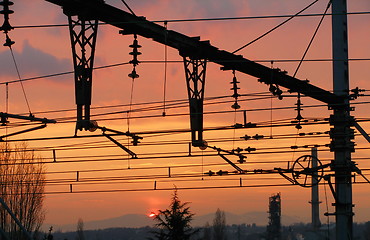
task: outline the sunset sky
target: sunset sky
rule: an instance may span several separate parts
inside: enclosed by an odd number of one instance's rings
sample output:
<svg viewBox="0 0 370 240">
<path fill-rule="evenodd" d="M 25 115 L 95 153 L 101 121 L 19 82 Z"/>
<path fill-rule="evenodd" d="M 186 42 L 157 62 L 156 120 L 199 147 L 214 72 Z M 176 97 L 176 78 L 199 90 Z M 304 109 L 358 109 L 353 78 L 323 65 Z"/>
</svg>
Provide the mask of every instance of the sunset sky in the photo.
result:
<svg viewBox="0 0 370 240">
<path fill-rule="evenodd" d="M 181 200 L 191 203 L 191 210 L 198 215 L 214 212 L 219 208 L 230 213 L 263 212 L 268 211 L 268 197 L 281 191 L 283 214 L 299 217 L 303 222 L 310 220 L 310 189 L 297 186 L 253 187 L 250 186 L 290 184 L 281 175 L 255 175 L 201 176 L 206 171 L 235 170 L 210 148 L 204 151 L 192 147 L 193 157 L 188 157 L 190 133 L 169 133 L 170 130 L 189 130 L 187 95 L 184 68 L 177 50 L 168 48 L 167 58 L 169 62 L 165 74 L 165 47 L 148 39 L 137 37 L 141 47 L 140 64 L 135 68 L 140 76 L 133 84 L 128 76 L 133 66 L 129 64 L 95 70 L 93 77 L 92 117 L 99 125 L 124 132 L 142 133 L 141 145 L 128 147 L 138 155 L 138 159 L 130 159 L 124 151 L 105 138 L 100 130 L 93 132 L 77 132 L 82 138 L 72 138 L 75 130 L 75 112 L 74 85 L 72 60 L 68 26 L 48 27 L 43 25 L 67 24 L 67 20 L 60 7 L 42 0 L 15 1 L 9 23 L 16 28 L 8 34 L 15 43 L 13 51 L 22 79 L 36 78 L 22 82 L 31 111 L 36 117 L 58 120 L 58 124 L 50 124 L 44 129 L 7 138 L 9 141 L 27 139 L 30 147 L 45 160 L 48 174 L 45 199 L 46 223 L 58 225 L 77 222 L 79 217 L 85 221 L 116 217 L 129 213 L 146 214 L 168 207 L 173 187 L 178 187 Z M 205 94 L 204 119 L 205 128 L 227 127 L 243 122 L 243 110 L 247 110 L 247 121 L 266 127 L 248 129 L 205 131 L 204 137 L 210 145 L 227 150 L 252 147 L 258 150 L 252 153 L 242 152 L 247 156 L 246 163 L 237 165 L 246 170 L 285 168 L 300 156 L 310 153 L 310 146 L 292 151 L 291 146 L 319 145 L 319 158 L 324 164 L 333 159 L 333 155 L 325 145 L 329 143 L 329 124 L 315 124 L 304 126 L 299 132 L 294 126 L 268 127 L 271 123 L 288 123 L 298 115 L 295 109 L 296 95 L 284 91 L 285 99 L 271 98 L 267 85 L 261 84 L 253 77 L 236 72 L 240 94 L 246 95 L 239 98 L 240 109 L 236 112 L 230 107 L 234 102 L 231 82 L 233 78 L 232 71 L 221 71 L 219 65 L 208 63 Z M 126 0 L 135 13 L 151 21 L 168 21 L 168 29 L 210 41 L 213 46 L 232 52 L 284 21 L 287 17 L 276 17 L 236 20 L 170 21 L 176 20 L 294 15 L 314 0 L 230 0 L 187 0 L 136 1 Z M 297 17 L 270 34 L 237 53 L 268 66 L 279 68 L 293 74 L 321 17 Z M 350 64 L 350 87 L 370 90 L 370 14 L 350 14 L 349 19 L 349 52 Z M 331 48 L 331 18 L 327 15 L 307 55 L 305 60 L 296 77 L 328 90 L 332 90 Z M 0 50 L 0 112 L 5 112 L 8 103 L 8 113 L 28 115 L 29 111 L 18 78 L 9 49 L 3 46 Z M 113 26 L 101 25 L 99 29 L 95 63 L 96 67 L 129 62 L 133 35 L 123 36 Z M 370 184 L 353 184 L 354 221 L 369 221 Z M 302 96 L 304 118 L 311 123 L 322 123 L 331 113 L 323 103 Z M 364 172 L 370 178 L 369 144 L 362 136 L 356 136 L 357 149 L 352 158 Z M 333 197 L 327 184 L 320 185 L 321 213 L 334 211 L 332 205 Z M 369 119 L 368 106 L 369 97 L 365 96 L 354 101 L 356 109 L 352 114 L 357 119 Z M 348 0 L 349 13 L 370 12 L 370 2 L 366 0 Z M 32 126 L 19 126 L 20 120 L 10 119 L 9 127 L 0 126 L 1 135 L 25 129 Z M 321 0 L 303 13 L 308 14 L 323 14 L 329 1 Z M 105 2 L 127 11 L 121 0 L 106 0 Z M 265 135 L 265 139 L 244 141 L 241 136 Z M 114 137 L 125 146 L 130 145 L 131 138 Z M 316 133 L 315 137 L 295 137 L 300 133 Z M 359 124 L 370 133 L 370 124 L 366 121 Z M 237 162 L 238 156 L 227 156 L 232 162 Z M 58 73 L 66 73 L 56 77 L 41 77 Z M 161 117 L 166 99 L 166 117 Z M 53 148 L 56 154 L 56 162 L 53 163 Z M 355 181 L 364 182 L 358 175 Z M 242 177 L 243 187 L 238 187 Z M 126 114 L 130 107 L 134 112 Z M 8 102 L 6 96 L 8 82 Z M 69 194 L 71 183 L 73 192 Z M 321 220 L 327 222 L 322 214 Z"/>
</svg>

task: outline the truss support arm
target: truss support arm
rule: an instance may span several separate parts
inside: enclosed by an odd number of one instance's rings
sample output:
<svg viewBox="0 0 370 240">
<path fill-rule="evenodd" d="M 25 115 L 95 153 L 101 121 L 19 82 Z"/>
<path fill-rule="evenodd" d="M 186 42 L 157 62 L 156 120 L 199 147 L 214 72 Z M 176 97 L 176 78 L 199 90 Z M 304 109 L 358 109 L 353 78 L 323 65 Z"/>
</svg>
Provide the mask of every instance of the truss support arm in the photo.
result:
<svg viewBox="0 0 370 240">
<path fill-rule="evenodd" d="M 76 130 L 89 130 L 91 126 L 90 117 L 90 109 L 92 93 L 92 76 L 98 27 L 98 21 L 85 14 L 76 14 L 73 9 L 65 8 L 64 12 L 68 17 L 73 62 L 74 68 L 75 90 L 75 96 L 77 107 L 77 115 Z"/>
<path fill-rule="evenodd" d="M 203 111 L 204 93 L 206 72 L 207 60 L 201 59 L 192 59 L 188 57 L 183 57 L 187 87 L 190 111 L 190 119 L 192 146 L 196 147 L 200 147 L 204 145 L 203 136 Z"/>
<path fill-rule="evenodd" d="M 135 33 L 143 37 L 150 38 L 157 42 L 174 48 L 179 50 L 180 54 L 187 53 L 191 53 L 199 59 L 204 59 L 219 64 L 225 69 L 232 69 L 258 78 L 261 82 L 277 84 L 293 92 L 299 92 L 305 95 L 334 106 L 339 105 L 343 103 L 343 97 L 334 94 L 330 92 L 310 84 L 306 81 L 300 80 L 286 74 L 286 72 L 270 68 L 229 52 L 221 50 L 213 46 L 207 41 L 200 41 L 200 38 L 190 37 L 174 31 L 169 31 L 164 27 L 158 24 L 149 21 L 142 17 L 135 16 L 122 10 L 109 5 L 101 1 L 53 0 L 44 0 L 63 7 L 64 9 L 73 4 L 75 12 L 87 12 L 96 19 L 124 30 L 125 33 Z"/>
</svg>

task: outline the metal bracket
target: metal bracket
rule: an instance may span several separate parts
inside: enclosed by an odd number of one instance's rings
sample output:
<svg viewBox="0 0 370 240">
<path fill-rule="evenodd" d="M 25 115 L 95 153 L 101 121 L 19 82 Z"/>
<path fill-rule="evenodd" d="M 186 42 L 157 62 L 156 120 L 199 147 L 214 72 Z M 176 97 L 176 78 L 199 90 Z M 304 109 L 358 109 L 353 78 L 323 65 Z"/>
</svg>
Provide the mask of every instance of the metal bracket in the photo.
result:
<svg viewBox="0 0 370 240">
<path fill-rule="evenodd" d="M 218 151 L 218 154 L 221 155 L 220 153 L 222 152 L 232 155 L 238 156 L 239 158 L 238 162 L 241 163 L 245 163 L 245 159 L 248 157 L 244 155 L 239 152 L 243 150 L 242 149 L 238 149 L 230 151 L 215 147 L 216 146 L 212 146 L 204 145 L 208 148 L 210 148 L 214 150 Z M 250 148 L 248 149 L 252 150 L 252 148 Z M 247 148 L 246 151 L 249 151 L 247 150 L 248 148 Z M 240 151 L 237 151 L 238 150 Z"/>
<path fill-rule="evenodd" d="M 203 59 L 194 59 L 187 57 L 183 57 L 185 72 L 187 87 L 190 110 L 190 120 L 192 140 L 192 145 L 195 147 L 200 147 L 204 145 L 203 136 L 203 109 L 204 93 L 206 70 L 207 60 Z"/>
<path fill-rule="evenodd" d="M 108 139 L 114 143 L 130 155 L 132 155 L 130 156 L 134 159 L 137 159 L 137 155 L 129 149 L 128 148 L 124 146 L 120 143 L 111 137 L 110 135 L 106 134 L 103 132 L 103 135 L 108 138 Z"/>
<path fill-rule="evenodd" d="M 370 137 L 364 129 L 359 125 L 357 121 L 354 120 L 353 123 L 354 127 L 358 130 L 365 139 L 370 143 Z"/>
<path fill-rule="evenodd" d="M 75 95 L 77 107 L 77 118 L 75 135 L 78 130 L 89 130 L 91 126 L 90 121 L 90 110 L 92 90 L 92 76 L 95 52 L 96 43 L 98 28 L 98 20 L 87 20 L 83 19 L 79 16 L 70 16 L 69 14 L 68 18 L 73 60 L 74 67 L 75 87 Z"/>
<path fill-rule="evenodd" d="M 37 118 L 34 116 L 33 115 L 25 116 L 0 112 L 0 124 L 4 126 L 6 126 L 8 123 L 8 118 L 11 118 L 24 120 L 28 120 L 32 122 L 40 122 L 44 124 L 39 126 L 38 126 L 27 129 L 12 133 L 6 135 L 0 136 L 0 141 L 4 141 L 3 138 L 4 138 L 20 134 L 36 130 L 45 128 L 47 125 L 47 123 L 56 123 L 56 121 L 51 119 L 43 118 Z"/>
<path fill-rule="evenodd" d="M 227 158 L 223 155 L 220 153 L 217 154 L 222 158 L 229 164 L 236 169 L 239 174 L 244 174 L 246 173 L 245 170 L 242 169 Z"/>
<path fill-rule="evenodd" d="M 37 126 L 29 129 L 27 129 L 20 131 L 12 133 L 6 135 L 0 136 L 0 142 L 5 140 L 3 140 L 3 139 L 8 137 L 17 135 L 29 132 L 36 130 L 42 129 L 46 127 L 46 124 L 42 124 L 44 125 Z"/>
<path fill-rule="evenodd" d="M 104 127 L 99 127 L 95 121 L 91 121 L 94 123 L 94 127 L 103 131 L 104 134 L 107 131 L 112 132 L 116 134 L 124 135 L 132 138 L 132 142 L 131 143 L 135 146 L 137 146 L 143 138 L 139 136 L 134 133 L 128 132 L 130 131 L 124 132 L 123 132 L 116 130 Z"/>
</svg>

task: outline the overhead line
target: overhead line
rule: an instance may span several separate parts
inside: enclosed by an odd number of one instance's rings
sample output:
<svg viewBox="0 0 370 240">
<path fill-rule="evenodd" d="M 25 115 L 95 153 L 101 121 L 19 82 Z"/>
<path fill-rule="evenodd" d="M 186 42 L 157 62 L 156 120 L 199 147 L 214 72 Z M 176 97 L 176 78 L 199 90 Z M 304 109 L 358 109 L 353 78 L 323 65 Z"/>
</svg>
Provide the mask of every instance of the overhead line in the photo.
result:
<svg viewBox="0 0 370 240">
<path fill-rule="evenodd" d="M 55 77 L 72 74 L 75 72 L 71 71 L 67 71 L 65 72 L 57 73 L 40 76 L 26 78 L 22 79 L 22 82 L 42 79 Z M 253 62 L 262 63 L 268 63 L 272 61 L 275 62 L 298 62 L 301 60 L 295 59 L 273 59 L 269 60 L 256 60 Z M 130 63 L 126 62 L 124 63 L 119 63 L 102 66 L 93 68 L 94 70 L 105 69 L 120 66 L 127 65 Z M 307 59 L 302 62 L 330 62 L 335 61 L 331 59 Z M 162 60 L 148 60 L 146 61 L 144 60 L 139 62 L 142 64 L 157 63 L 164 63 L 164 61 Z M 348 59 L 348 61 L 370 61 L 370 58 L 351 58 L 353 59 Z M 12 81 L 0 82 L 0 85 L 9 84 L 11 84 L 19 82 L 21 80 L 10 80 Z M 168 60 L 165 62 L 170 63 L 183 63 L 183 61 L 177 60 Z M 231 62 L 239 62 L 237 61 L 228 61 Z M 343 60 L 334 60 L 336 61 L 341 61 Z M 223 60 L 223 62 L 227 62 L 225 61 Z"/>
<path fill-rule="evenodd" d="M 154 20 L 150 22 L 157 23 L 162 23 L 167 22 L 171 23 L 188 22 L 194 22 L 215 21 L 219 21 L 242 20 L 264 19 L 287 18 L 292 17 L 295 15 L 268 15 L 264 16 L 250 16 L 232 17 L 204 18 L 180 19 L 158 20 Z M 70 25 L 66 24 L 41 24 L 39 25 L 23 25 L 13 26 L 15 30 L 16 29 L 40 28 L 48 28 L 63 27 L 67 27 Z M 321 13 L 313 13 L 311 14 L 302 14 L 295 16 L 298 17 L 318 17 L 324 15 Z M 362 11 L 360 12 L 350 12 L 345 15 L 365 15 L 370 14 L 370 11 Z M 110 24 L 104 23 L 99 23 L 99 25 L 108 25 Z M 329 13 L 328 16 L 338 15 L 340 14 L 333 14 Z M 122 23 L 126 23 L 124 22 L 119 22 Z"/>
<path fill-rule="evenodd" d="M 157 187 L 156 189 L 152 188 L 143 188 L 129 189 L 125 189 L 95 190 L 74 191 L 70 192 L 71 191 L 57 191 L 51 192 L 47 191 L 43 194 L 49 195 L 60 194 L 79 194 L 86 193 L 84 194 L 91 193 L 103 193 L 124 192 L 138 192 L 159 191 L 173 191 L 173 187 L 167 188 L 163 188 Z M 177 190 L 196 190 L 217 189 L 221 189 L 250 188 L 271 187 L 292 187 L 292 186 L 296 187 L 298 186 L 294 184 L 290 184 L 286 183 L 288 184 L 265 184 L 247 185 L 239 186 L 241 185 L 227 186 L 218 186 L 196 187 L 183 187 L 177 186 Z M 368 184 L 368 182 L 355 182 L 357 183 L 352 183 L 355 184 Z"/>
<path fill-rule="evenodd" d="M 232 52 L 234 54 L 245 48 L 250 45 L 256 42 L 269 34 L 279 28 L 284 25 L 295 17 L 300 15 L 303 12 L 308 9 L 320 0 L 315 0 L 307 6 L 298 12 L 287 19 L 271 29 L 260 36 L 251 41 L 239 48 Z"/>
</svg>

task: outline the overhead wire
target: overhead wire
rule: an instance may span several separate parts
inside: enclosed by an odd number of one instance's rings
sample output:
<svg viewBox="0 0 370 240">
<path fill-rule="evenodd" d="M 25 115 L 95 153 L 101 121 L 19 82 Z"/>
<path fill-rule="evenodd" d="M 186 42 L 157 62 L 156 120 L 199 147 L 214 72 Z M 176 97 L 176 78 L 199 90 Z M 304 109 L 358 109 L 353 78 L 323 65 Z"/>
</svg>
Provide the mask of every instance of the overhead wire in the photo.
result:
<svg viewBox="0 0 370 240">
<path fill-rule="evenodd" d="M 168 36 L 168 23 L 166 22 L 164 22 L 165 32 L 165 36 L 164 53 L 164 75 L 163 92 L 163 109 L 162 116 L 165 116 L 166 114 L 166 102 L 167 84 L 167 78 L 168 56 L 167 40 Z"/>
<path fill-rule="evenodd" d="M 277 29 L 284 25 L 295 17 L 302 13 L 303 12 L 308 9 L 320 0 L 315 0 L 307 6 L 294 15 L 293 15 L 284 21 L 273 28 L 266 32 L 260 36 L 251 41 L 239 48 L 232 52 L 234 54 L 240 51 L 254 43 L 266 36 Z"/>
<path fill-rule="evenodd" d="M 107 193 L 130 192 L 139 192 L 162 191 L 173 191 L 173 186 L 169 187 L 163 187 L 161 188 L 157 186 L 156 188 L 151 187 L 151 188 L 146 187 L 146 188 L 121 189 L 113 189 L 91 190 L 71 190 L 73 191 L 67 190 L 46 191 L 42 194 L 48 195 L 69 194 L 80 194 L 103 193 Z M 239 179 L 236 179 L 237 184 L 233 185 L 223 186 L 199 186 L 185 187 L 177 186 L 176 190 L 196 190 L 227 189 L 256 188 L 279 187 L 297 187 L 297 185 L 292 183 L 278 184 L 264 184 L 244 185 L 240 186 Z M 353 184 L 368 184 L 368 182 L 357 182 Z M 4 195 L 12 195 L 7 193 Z"/>
<path fill-rule="evenodd" d="M 9 47 L 9 48 L 12 58 L 17 74 L 18 78 L 18 82 L 20 83 L 24 98 L 29 112 L 30 116 L 32 116 L 32 112 L 31 111 L 30 106 L 25 90 L 23 83 L 23 80 L 20 74 L 19 67 L 18 69 L 18 64 L 14 55 L 13 50 L 10 44 Z"/>
<path fill-rule="evenodd" d="M 19 127 L 36 124 L 35 123 L 23 122 L 19 121 L 21 122 L 7 124 L 9 125 L 7 126 L 15 127 Z M 60 118 L 56 118 L 56 120 L 59 120 L 58 123 L 67 123 L 74 122 L 74 116 L 72 117 Z M 45 111 L 35 112 L 38 113 L 54 113 L 70 111 L 74 111 L 74 109 L 64 109 L 66 110 Z M 328 107 L 324 104 L 316 104 L 312 105 L 306 105 L 305 108 L 309 108 Z M 225 110 L 227 111 L 219 111 L 205 112 L 204 114 L 228 113 L 232 112 L 229 110 Z M 295 107 L 287 106 L 285 107 L 278 107 L 272 109 L 274 110 L 288 110 L 293 108 Z M 266 109 L 264 108 L 258 108 L 254 109 L 247 109 L 246 111 L 253 112 L 254 111 L 266 111 Z M 362 101 L 360 102 L 353 102 L 352 105 L 356 105 L 369 104 L 370 102 L 366 101 Z M 176 114 L 168 115 L 169 116 L 179 116 L 188 115 L 185 113 L 178 113 L 180 114 Z M 125 119 L 123 118 L 113 118 L 107 119 L 100 119 L 103 120 L 116 120 Z M 155 115 L 147 115 L 149 116 L 144 116 L 144 118 L 155 117 L 157 116 Z M 126 106 L 124 105 L 116 105 L 112 106 L 107 106 L 110 107 L 115 107 Z M 94 109 L 107 108 L 104 106 L 100 107 L 96 107 L 92 109 Z M 131 118 L 143 118 L 141 117 L 135 117 L 135 116 Z M 62 120 L 66 120 L 69 119 L 72 121 L 64 121 Z M 239 112 L 245 111 L 245 110 L 240 110 Z M 109 112 L 105 114 L 110 114 Z M 242 100 L 240 101 L 244 101 L 246 100 Z M 366 121 L 366 119 L 363 120 Z"/>
<path fill-rule="evenodd" d="M 23 77 L 22 82 L 37 80 L 45 79 L 46 78 L 51 78 L 66 75 L 72 74 L 75 72 L 71 71 L 67 71 L 65 72 L 57 73 L 39 76 L 34 77 L 24 78 Z M 256 59 L 258 60 L 254 60 L 254 62 L 261 63 L 278 62 L 282 63 L 297 62 L 302 61 L 299 59 L 270 59 L 272 60 L 264 59 Z M 105 69 L 110 68 L 121 66 L 130 64 L 128 63 L 130 62 L 122 62 L 124 63 L 119 63 L 100 66 L 98 67 L 94 67 L 93 70 Z M 334 60 L 330 59 L 307 59 L 302 62 L 331 62 Z M 162 60 L 144 60 L 139 63 L 144 64 L 149 64 L 164 63 L 164 61 Z M 352 58 L 347 60 L 350 62 L 359 61 L 370 61 L 370 58 Z M 12 80 L 8 81 L 0 82 L 0 85 L 17 83 L 21 80 L 17 79 L 19 80 Z M 165 62 L 170 63 L 183 63 L 183 61 L 177 60 L 168 60 Z M 236 61 L 230 61 L 233 62 L 238 62 Z M 338 61 L 342 61 L 340 60 L 335 60 Z"/>
<path fill-rule="evenodd" d="M 171 23 L 192 22 L 197 22 L 218 21 L 251 20 L 256 19 L 254 20 L 266 19 L 287 18 L 294 17 L 298 18 L 307 17 L 317 17 L 322 16 L 322 13 L 309 13 L 311 14 L 306 14 L 292 15 L 288 14 L 282 15 L 274 15 L 256 16 L 252 16 L 230 17 L 226 17 L 204 18 L 199 18 L 177 19 L 155 20 L 149 22 L 156 23 L 162 23 L 167 22 Z M 12 26 L 16 29 L 21 29 L 44 28 L 68 27 L 69 24 L 41 24 L 37 25 L 24 25 Z M 366 15 L 370 14 L 370 11 L 359 11 L 355 12 L 349 12 L 345 14 L 349 16 L 354 15 Z M 100 22 L 99 25 L 109 25 L 111 24 Z M 343 14 L 335 14 L 329 13 L 328 16 L 339 15 Z M 133 23 L 131 22 L 119 22 L 122 23 Z"/>
</svg>

